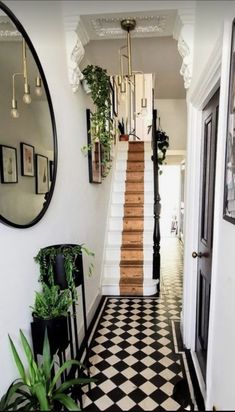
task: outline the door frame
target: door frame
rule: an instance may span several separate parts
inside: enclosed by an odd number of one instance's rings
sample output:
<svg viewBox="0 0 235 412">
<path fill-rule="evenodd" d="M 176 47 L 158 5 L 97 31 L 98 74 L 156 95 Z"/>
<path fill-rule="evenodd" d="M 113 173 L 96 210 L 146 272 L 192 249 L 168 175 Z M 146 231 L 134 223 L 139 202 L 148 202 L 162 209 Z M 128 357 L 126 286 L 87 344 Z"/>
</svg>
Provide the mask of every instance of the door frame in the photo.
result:
<svg viewBox="0 0 235 412">
<path fill-rule="evenodd" d="M 214 208 L 214 233 L 212 261 L 211 296 L 207 367 L 207 375 L 206 382 L 204 382 L 195 352 L 196 318 L 197 274 L 197 261 L 192 258 L 192 251 L 198 249 L 199 217 L 200 169 L 202 134 L 203 136 L 202 121 L 202 111 L 216 91 L 220 86 L 219 112 L 218 116 L 217 165 L 224 165 L 225 148 L 224 139 L 226 135 L 228 92 L 230 51 L 230 47 L 232 20 L 225 23 L 223 32 L 219 37 L 196 86 L 187 95 L 188 121 L 188 134 L 186 166 L 185 211 L 185 216 L 184 231 L 185 235 L 183 304 L 182 319 L 181 325 L 183 334 L 183 340 L 185 345 L 191 352 L 199 383 L 201 391 L 206 403 L 209 402 L 209 390 L 212 379 L 210 371 L 212 370 L 211 345 L 211 330 L 213 330 L 213 321 L 217 280 L 217 260 L 219 256 L 219 240 L 218 223 L 221 218 L 220 214 L 221 210 L 221 199 L 215 195 Z M 222 180 L 216 173 L 215 180 L 216 193 L 220 194 L 222 199 Z"/>
</svg>

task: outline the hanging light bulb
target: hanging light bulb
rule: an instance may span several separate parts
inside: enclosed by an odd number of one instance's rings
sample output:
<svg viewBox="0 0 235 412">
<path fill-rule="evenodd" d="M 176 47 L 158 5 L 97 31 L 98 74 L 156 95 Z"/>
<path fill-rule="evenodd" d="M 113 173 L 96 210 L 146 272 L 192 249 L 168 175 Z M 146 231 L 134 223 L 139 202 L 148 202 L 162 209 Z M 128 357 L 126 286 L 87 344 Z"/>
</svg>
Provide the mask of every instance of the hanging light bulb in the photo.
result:
<svg viewBox="0 0 235 412">
<path fill-rule="evenodd" d="M 31 103 L 30 88 L 28 84 L 26 83 L 24 83 L 24 89 L 23 102 L 27 104 L 30 104 Z"/>
<path fill-rule="evenodd" d="M 18 118 L 19 116 L 19 112 L 17 106 L 17 102 L 13 97 L 12 101 L 11 110 L 11 114 L 12 118 Z"/>
<path fill-rule="evenodd" d="M 36 78 L 35 92 L 38 97 L 42 96 L 42 81 L 39 75 Z"/>
<path fill-rule="evenodd" d="M 23 67 L 24 85 L 24 92 L 23 99 L 24 103 L 29 104 L 31 103 L 30 89 L 28 81 L 27 65 L 26 52 L 26 43 L 24 39 L 23 40 L 22 46 L 23 60 Z"/>
</svg>

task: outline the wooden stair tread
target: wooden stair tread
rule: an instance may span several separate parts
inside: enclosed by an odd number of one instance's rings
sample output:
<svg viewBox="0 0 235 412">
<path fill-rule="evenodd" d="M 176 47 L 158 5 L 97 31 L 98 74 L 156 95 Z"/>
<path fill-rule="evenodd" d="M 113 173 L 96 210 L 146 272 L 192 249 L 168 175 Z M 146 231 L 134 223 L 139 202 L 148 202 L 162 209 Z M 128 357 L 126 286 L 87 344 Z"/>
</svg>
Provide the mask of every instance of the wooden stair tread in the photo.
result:
<svg viewBox="0 0 235 412">
<path fill-rule="evenodd" d="M 121 260 L 120 263 L 120 267 L 128 266 L 132 266 L 133 268 L 136 267 L 142 267 L 143 265 L 144 260 Z"/>
<path fill-rule="evenodd" d="M 134 244 L 127 244 L 123 243 L 125 244 L 122 243 L 121 250 L 143 250 L 143 244 L 138 244 L 140 243 Z"/>
</svg>

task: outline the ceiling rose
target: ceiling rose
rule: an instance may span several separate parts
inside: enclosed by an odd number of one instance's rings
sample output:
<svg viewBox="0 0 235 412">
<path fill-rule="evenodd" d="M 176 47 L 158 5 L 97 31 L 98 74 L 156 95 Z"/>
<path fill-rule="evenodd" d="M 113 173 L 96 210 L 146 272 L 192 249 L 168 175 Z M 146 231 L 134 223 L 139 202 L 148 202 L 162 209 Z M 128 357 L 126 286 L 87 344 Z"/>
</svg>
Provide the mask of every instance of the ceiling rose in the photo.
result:
<svg viewBox="0 0 235 412">
<path fill-rule="evenodd" d="M 91 24 L 97 36 L 102 37 L 108 36 L 121 37 L 126 37 L 119 23 L 123 20 L 123 17 L 108 18 L 100 17 L 91 20 Z M 128 17 L 125 19 L 136 20 L 136 26 L 134 31 L 134 35 L 146 33 L 156 33 L 161 32 L 161 33 L 165 30 L 166 24 L 166 16 L 160 15 L 162 16 L 136 16 Z"/>
</svg>

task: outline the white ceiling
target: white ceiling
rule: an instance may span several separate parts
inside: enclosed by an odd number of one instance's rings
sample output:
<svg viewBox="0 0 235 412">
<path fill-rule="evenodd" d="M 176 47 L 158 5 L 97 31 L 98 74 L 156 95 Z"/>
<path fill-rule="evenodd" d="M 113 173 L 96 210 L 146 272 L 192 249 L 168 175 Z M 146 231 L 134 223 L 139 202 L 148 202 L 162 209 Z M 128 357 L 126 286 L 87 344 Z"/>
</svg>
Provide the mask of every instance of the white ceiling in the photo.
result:
<svg viewBox="0 0 235 412">
<path fill-rule="evenodd" d="M 177 10 L 173 9 L 167 9 L 140 11 L 133 11 L 102 14 L 97 13 L 93 14 L 86 9 L 87 14 L 81 14 L 78 25 L 78 34 L 80 38 L 86 39 L 85 56 L 82 62 L 82 69 L 88 64 L 93 64 L 106 68 L 109 75 L 119 74 L 119 56 L 118 52 L 119 48 L 127 43 L 126 38 L 126 32 L 121 29 L 121 20 L 128 18 L 134 18 L 136 21 L 136 28 L 131 32 L 132 46 L 132 62 L 133 70 L 140 71 L 147 73 L 154 73 L 156 81 L 155 88 L 156 98 L 163 99 L 180 99 L 185 98 L 184 82 L 180 72 L 182 60 L 177 48 L 177 41 L 173 39 L 173 35 L 177 18 Z M 93 2 L 86 2 L 88 7 Z"/>
</svg>

